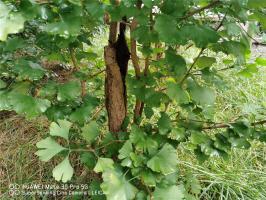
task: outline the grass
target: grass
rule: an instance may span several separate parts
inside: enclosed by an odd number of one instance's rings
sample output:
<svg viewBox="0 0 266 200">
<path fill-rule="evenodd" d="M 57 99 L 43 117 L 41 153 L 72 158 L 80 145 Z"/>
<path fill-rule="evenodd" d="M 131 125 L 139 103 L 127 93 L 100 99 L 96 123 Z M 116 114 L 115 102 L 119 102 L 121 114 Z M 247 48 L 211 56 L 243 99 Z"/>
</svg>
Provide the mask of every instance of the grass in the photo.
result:
<svg viewBox="0 0 266 200">
<path fill-rule="evenodd" d="M 58 163 L 62 161 L 61 157 L 54 158 L 48 162 L 41 162 L 34 154 L 37 150 L 36 143 L 47 136 L 48 129 L 50 124 L 45 118 L 40 118 L 30 121 L 16 115 L 11 115 L 0 122 L 0 200 L 8 200 L 11 198 L 9 194 L 9 186 L 12 184 L 17 184 L 21 187 L 33 184 L 37 184 L 61 185 L 61 183 L 56 182 L 52 176 L 52 170 Z M 74 171 L 75 174 L 72 180 L 69 184 L 79 185 L 80 184 L 86 184 L 96 179 L 94 174 L 88 173 L 80 162 L 76 154 L 71 155 L 71 163 L 75 170 Z M 25 200 L 23 199 L 36 199 L 37 196 L 30 196 L 26 197 L 21 196 L 17 196 L 13 199 Z M 68 197 L 62 197 L 58 196 L 54 197 L 49 196 L 48 199 L 68 199 Z"/>
<path fill-rule="evenodd" d="M 3 120 L 0 124 L 0 139 L 1 143 L 0 150 L 0 164 L 1 168 L 0 181 L 0 189 L 1 199 L 8 199 L 8 195 L 9 185 L 14 183 L 18 184 L 33 183 L 31 182 L 40 183 L 50 181 L 52 180 L 50 170 L 49 172 L 49 167 L 51 167 L 52 163 L 45 164 L 40 162 L 34 154 L 36 150 L 35 144 L 39 141 L 46 132 L 48 125 L 46 121 L 41 119 L 36 120 L 32 121 L 27 121 L 23 118 L 15 115 Z"/>
<path fill-rule="evenodd" d="M 186 148 L 182 146 L 179 150 L 179 167 L 183 172 L 190 171 L 195 175 L 200 182 L 203 188 L 199 198 L 203 200 L 262 200 L 266 199 L 266 145 L 261 143 L 253 143 L 252 147 L 248 150 L 232 149 L 230 159 L 226 161 L 220 158 L 214 158 L 210 159 L 200 166 L 193 155 L 184 149 Z"/>
</svg>

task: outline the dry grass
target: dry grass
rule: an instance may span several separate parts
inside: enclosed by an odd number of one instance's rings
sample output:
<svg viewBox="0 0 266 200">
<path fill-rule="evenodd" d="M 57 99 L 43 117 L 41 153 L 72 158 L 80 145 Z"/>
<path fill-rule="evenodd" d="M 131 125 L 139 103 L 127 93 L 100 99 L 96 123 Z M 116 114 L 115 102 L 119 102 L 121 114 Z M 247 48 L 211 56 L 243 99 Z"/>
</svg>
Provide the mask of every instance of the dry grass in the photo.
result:
<svg viewBox="0 0 266 200">
<path fill-rule="evenodd" d="M 7 118 L 1 120 L 0 125 L 0 189 L 1 187 L 0 193 L 2 198 L 6 197 L 10 184 L 22 184 L 35 182 L 36 183 L 46 182 L 52 180 L 50 172 L 51 163 L 44 164 L 40 162 L 34 154 L 36 150 L 35 144 L 45 135 L 48 125 L 47 121 L 44 119 L 40 119 L 32 121 L 27 121 L 23 118 L 16 115 L 14 115 Z"/>
<path fill-rule="evenodd" d="M 56 182 L 52 176 L 52 170 L 58 163 L 62 161 L 60 157 L 53 159 L 45 163 L 40 161 L 34 154 L 36 151 L 36 143 L 47 136 L 49 127 L 49 122 L 44 118 L 39 118 L 31 121 L 13 114 L 5 114 L 7 118 L 1 118 L 0 125 L 0 199 L 7 200 L 11 199 L 9 192 L 9 188 L 10 184 L 26 185 L 35 184 L 47 184 L 52 185 L 57 184 L 61 185 L 60 183 Z M 91 182 L 94 179 L 92 174 L 88 173 L 80 163 L 77 154 L 72 154 L 71 159 L 72 166 L 74 167 L 75 174 L 70 184 L 83 184 Z M 18 196 L 14 199 L 40 199 L 33 196 L 24 197 L 22 196 Z M 49 196 L 48 199 L 66 199 L 68 198 L 59 196 L 53 197 Z"/>
</svg>

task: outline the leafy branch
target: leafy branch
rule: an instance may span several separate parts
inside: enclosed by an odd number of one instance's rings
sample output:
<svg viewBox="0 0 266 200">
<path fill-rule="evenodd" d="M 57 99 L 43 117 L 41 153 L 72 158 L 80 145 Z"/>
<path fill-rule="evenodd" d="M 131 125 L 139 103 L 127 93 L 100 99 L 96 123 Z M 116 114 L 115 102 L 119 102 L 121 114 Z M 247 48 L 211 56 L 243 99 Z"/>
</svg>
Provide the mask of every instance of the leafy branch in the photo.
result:
<svg viewBox="0 0 266 200">
<path fill-rule="evenodd" d="M 180 82 L 180 85 L 183 85 L 184 81 L 187 79 L 190 74 L 191 71 L 202 54 L 204 52 L 205 48 L 202 48 L 199 53 L 198 55 L 194 60 L 194 61 L 187 72 L 186 73 Z"/>
<path fill-rule="evenodd" d="M 235 123 L 231 123 L 227 124 L 215 124 L 211 126 L 202 127 L 203 130 L 217 129 L 224 128 L 229 128 L 230 126 L 230 124 L 234 124 Z M 262 125 L 266 124 L 266 120 L 264 120 L 260 121 L 251 123 L 251 126 Z"/>
<path fill-rule="evenodd" d="M 196 9 L 192 11 L 191 11 L 186 15 L 181 19 L 184 20 L 190 17 L 203 11 L 207 9 L 213 8 L 214 7 L 221 3 L 221 1 L 219 0 L 214 0 L 214 1 L 207 5 L 198 9 Z"/>
<path fill-rule="evenodd" d="M 73 64 L 74 68 L 73 67 L 73 71 L 77 71 L 79 69 L 77 61 L 75 55 L 74 49 L 71 47 L 69 47 L 69 49 L 71 60 Z M 84 97 L 86 94 L 86 82 L 85 80 L 81 80 L 80 82 L 81 84 L 81 97 Z"/>
</svg>

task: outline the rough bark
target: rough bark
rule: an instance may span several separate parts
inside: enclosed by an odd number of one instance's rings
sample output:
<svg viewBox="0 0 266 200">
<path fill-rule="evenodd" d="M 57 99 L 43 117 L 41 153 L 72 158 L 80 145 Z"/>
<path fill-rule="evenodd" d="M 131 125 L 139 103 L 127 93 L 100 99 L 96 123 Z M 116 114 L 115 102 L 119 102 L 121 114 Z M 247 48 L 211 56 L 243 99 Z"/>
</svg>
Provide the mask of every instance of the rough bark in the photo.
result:
<svg viewBox="0 0 266 200">
<path fill-rule="evenodd" d="M 112 132 L 119 132 L 121 129 L 122 124 L 126 115 L 126 108 L 125 104 L 126 100 L 126 96 L 124 94 L 124 86 L 121 75 L 119 67 L 116 61 L 116 51 L 114 47 L 111 46 L 113 45 L 109 45 L 105 47 L 104 51 L 104 55 L 106 67 L 105 93 L 106 99 L 106 107 L 108 115 L 108 122 L 109 130 Z"/>
</svg>

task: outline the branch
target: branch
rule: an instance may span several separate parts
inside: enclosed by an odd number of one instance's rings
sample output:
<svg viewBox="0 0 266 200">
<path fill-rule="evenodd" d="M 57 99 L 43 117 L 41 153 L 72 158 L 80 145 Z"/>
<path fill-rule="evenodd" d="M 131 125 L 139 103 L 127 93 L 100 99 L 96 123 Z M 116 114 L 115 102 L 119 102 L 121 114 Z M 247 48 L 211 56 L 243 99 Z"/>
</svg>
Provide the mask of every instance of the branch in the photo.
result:
<svg viewBox="0 0 266 200">
<path fill-rule="evenodd" d="M 77 71 L 79 69 L 77 61 L 74 53 L 74 49 L 70 47 L 69 48 L 70 56 L 73 64 L 74 66 L 74 67 L 73 71 Z M 81 97 L 84 97 L 86 94 L 86 81 L 84 80 L 82 80 L 80 81 L 81 85 Z"/>
<path fill-rule="evenodd" d="M 245 32 L 248 37 L 254 41 L 253 45 L 255 42 L 256 45 L 260 45 L 261 43 L 250 35 L 240 23 L 239 24 L 239 25 L 244 32 Z"/>
<path fill-rule="evenodd" d="M 188 77 L 191 71 L 202 54 L 205 49 L 206 48 L 202 48 L 198 55 L 194 60 L 194 61 L 187 72 L 186 73 L 182 80 L 180 81 L 180 85 L 183 85 L 184 82 Z"/>
<path fill-rule="evenodd" d="M 227 67 L 216 70 L 218 72 L 225 71 L 230 69 L 234 69 L 236 66 L 237 65 L 233 65 L 228 67 Z M 201 73 L 197 73 L 202 71 L 201 70 L 200 68 L 200 70 L 196 70 L 192 72 L 192 75 L 196 76 L 201 75 L 203 74 Z"/>
<path fill-rule="evenodd" d="M 204 130 L 216 129 L 223 128 L 228 128 L 231 126 L 229 125 L 234 123 L 230 123 L 230 124 L 215 124 L 212 126 L 208 126 L 201 128 Z M 264 121 L 260 121 L 252 123 L 251 124 L 252 126 L 261 125 L 265 124 L 266 122 L 266 120 L 262 120 Z"/>
<path fill-rule="evenodd" d="M 141 71 L 139 63 L 139 58 L 137 54 L 137 43 L 135 39 L 133 37 L 133 32 L 136 28 L 138 24 L 136 18 L 134 18 L 131 23 L 130 33 L 131 49 L 131 58 L 132 62 L 135 72 L 136 77 L 138 80 L 141 76 Z M 142 102 L 138 99 L 136 99 L 136 101 L 134 109 L 134 122 L 138 121 L 137 120 L 140 115 L 142 108 Z M 139 0 L 136 5 L 138 9 L 141 9 L 142 2 L 143 1 Z"/>
<path fill-rule="evenodd" d="M 135 72 L 137 79 L 140 78 L 141 72 L 139 64 L 139 58 L 137 54 L 137 43 L 135 39 L 133 38 L 133 34 L 132 34 L 133 32 L 136 28 L 138 24 L 136 18 L 134 18 L 131 23 L 130 30 L 130 34 L 131 50 L 131 58 L 132 62 Z M 141 9 L 142 1 L 139 0 L 137 3 L 137 8 L 140 9 Z"/>
<path fill-rule="evenodd" d="M 182 20 L 184 20 L 192 16 L 205 10 L 208 9 L 212 8 L 216 6 L 221 3 L 220 0 L 214 0 L 214 1 L 207 5 L 198 9 L 196 9 L 192 11 L 191 11 L 186 15 L 183 17 L 182 16 Z"/>
<path fill-rule="evenodd" d="M 131 58 L 132 62 L 135 72 L 137 79 L 139 79 L 141 74 L 139 63 L 139 59 L 137 53 L 136 42 L 137 41 L 133 38 L 132 33 L 136 28 L 137 26 L 137 22 L 135 18 L 132 20 L 130 32 L 131 36 L 130 34 L 131 40 L 130 38 L 131 44 Z"/>
<path fill-rule="evenodd" d="M 200 52 L 196 58 L 195 59 L 193 63 L 183 78 L 180 83 L 181 86 L 188 77 L 191 71 L 195 65 L 197 61 L 200 57 L 205 49 L 206 48 L 202 48 Z M 224 22 L 226 18 L 227 14 L 225 14 L 223 18 L 219 24 L 215 29 L 217 32 L 222 26 L 222 25 Z M 216 1 L 216 3 L 220 2 L 218 1 L 220 0 Z"/>
<path fill-rule="evenodd" d="M 106 71 L 106 69 L 104 69 L 100 70 L 100 71 L 93 74 L 89 76 L 90 79 L 95 77 L 96 76 L 97 76 L 102 73 Z"/>
</svg>

